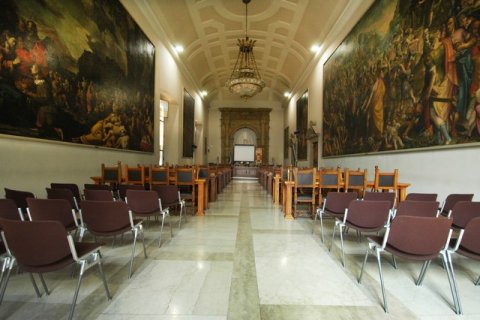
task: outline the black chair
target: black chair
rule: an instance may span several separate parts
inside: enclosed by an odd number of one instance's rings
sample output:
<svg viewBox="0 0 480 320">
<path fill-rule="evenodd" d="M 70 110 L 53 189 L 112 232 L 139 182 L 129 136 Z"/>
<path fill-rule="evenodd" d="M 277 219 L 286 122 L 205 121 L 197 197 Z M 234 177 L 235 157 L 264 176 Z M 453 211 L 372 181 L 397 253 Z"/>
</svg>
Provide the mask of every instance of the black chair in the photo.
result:
<svg viewBox="0 0 480 320">
<path fill-rule="evenodd" d="M 85 189 L 84 192 L 84 198 L 85 200 L 98 201 L 115 201 L 113 194 L 110 190 L 105 190 Z"/>
<path fill-rule="evenodd" d="M 127 190 L 145 190 L 145 188 L 143 184 L 142 185 L 136 184 L 123 184 L 118 186 L 118 190 L 119 198 L 124 201 L 125 201 Z"/>
<path fill-rule="evenodd" d="M 43 199 L 27 198 L 28 208 L 27 210 L 30 221 L 37 221 L 54 220 L 60 222 L 68 232 L 76 232 L 79 228 L 82 236 L 84 231 L 82 220 L 80 219 L 81 223 L 79 224 L 74 210 L 71 208 L 71 204 L 66 200 L 62 199 Z"/>
<path fill-rule="evenodd" d="M 407 260 L 419 261 L 424 262 L 416 283 L 417 287 L 421 285 L 425 276 L 428 267 L 431 261 L 441 255 L 446 270 L 454 303 L 456 313 L 460 313 L 461 309 L 456 296 L 456 284 L 453 275 L 452 267 L 447 254 L 448 243 L 452 233 L 451 226 L 452 220 L 447 218 L 404 216 L 400 216 L 395 218 L 389 226 L 387 226 L 384 236 L 376 236 L 368 237 L 369 243 L 369 247 L 366 252 L 360 275 L 358 281 L 360 284 L 362 277 L 364 268 L 370 251 L 375 252 L 379 271 L 385 312 L 388 312 L 388 308 L 381 264 L 381 252 L 387 252 Z"/>
<path fill-rule="evenodd" d="M 162 215 L 162 220 L 159 238 L 158 242 L 158 246 L 160 247 L 162 236 L 163 229 L 166 217 L 170 218 L 169 209 L 165 207 L 162 211 L 161 201 L 158 196 L 157 192 L 150 190 L 133 190 L 129 189 L 131 190 L 127 190 L 127 195 L 125 200 L 129 207 L 131 212 L 136 216 L 144 217 L 148 218 L 152 216 L 156 217 L 157 216 Z M 168 222 L 170 226 L 171 236 L 173 236 L 171 223 L 169 218 Z"/>
<path fill-rule="evenodd" d="M 13 263 L 10 263 L 5 282 L 2 287 L 1 297 L 3 298 L 14 262 L 15 261 L 21 267 L 23 271 L 30 273 L 31 279 L 38 296 L 40 294 L 32 274 L 38 273 L 45 291 L 48 296 L 49 292 L 42 274 L 59 270 L 75 263 L 80 266 L 79 276 L 68 318 L 72 320 L 81 283 L 86 270 L 95 265 L 98 265 L 99 271 L 109 301 L 111 297 L 102 267 L 100 251 L 100 245 L 96 243 L 75 243 L 71 236 L 68 235 L 63 225 L 57 221 L 42 221 L 22 222 L 3 219 L 0 219 L 0 225 L 3 230 L 2 237 L 6 245 L 7 250 L 12 256 Z"/>
<path fill-rule="evenodd" d="M 480 261 L 480 217 L 477 217 L 470 220 L 467 224 L 464 229 L 460 230 L 460 232 L 455 244 L 450 248 L 448 250 L 448 257 L 453 268 L 452 259 L 452 254 L 456 253 L 465 257 L 478 261 Z M 457 297 L 458 304 L 460 308 L 460 313 L 462 313 L 460 299 L 457 289 L 455 293 Z M 477 287 L 480 283 L 480 277 L 479 276 L 474 283 Z M 454 285 L 456 282 L 454 278 Z"/>
<path fill-rule="evenodd" d="M 404 201 L 437 201 L 437 196 L 439 196 L 435 193 L 408 193 Z"/>
<path fill-rule="evenodd" d="M 151 190 L 157 192 L 158 196 L 161 201 L 161 209 L 169 208 L 169 212 L 179 209 L 179 216 L 180 214 L 179 223 L 179 228 L 180 230 L 185 208 L 185 201 L 181 199 L 180 191 L 177 186 L 173 185 L 153 185 Z M 186 221 L 186 214 L 185 216 L 185 223 Z"/>
<path fill-rule="evenodd" d="M 78 201 L 77 200 L 73 194 L 70 189 L 64 188 L 46 188 L 47 198 L 50 199 L 63 199 L 68 201 L 71 205 L 72 209 L 78 212 L 80 210 Z"/>
<path fill-rule="evenodd" d="M 26 201 L 27 198 L 35 198 L 34 194 L 30 192 L 4 188 L 5 190 L 5 198 L 14 200 L 18 208 L 20 208 L 23 214 L 25 215 L 27 214 L 27 210 L 28 205 Z"/>
<path fill-rule="evenodd" d="M 81 203 L 83 218 L 88 230 L 94 237 L 101 236 L 112 236 L 121 235 L 131 230 L 133 237 L 132 252 L 131 254 L 128 278 L 131 278 L 132 272 L 133 262 L 135 255 L 135 247 L 137 238 L 140 233 L 142 240 L 144 255 L 147 259 L 143 229 L 141 219 L 133 219 L 133 216 L 126 203 L 122 201 L 93 201 L 85 200 Z"/>
<path fill-rule="evenodd" d="M 352 201 L 357 199 L 357 192 L 328 192 L 326 198 L 323 202 L 323 206 L 318 208 L 314 219 L 313 226 L 315 225 L 317 218 L 320 218 L 321 226 L 321 235 L 322 243 L 324 240 L 323 221 L 323 217 L 329 217 L 343 219 L 344 214 L 350 203 Z M 315 231 L 312 229 L 312 233 Z"/>
<path fill-rule="evenodd" d="M 391 206 L 392 210 L 395 206 L 396 202 L 396 196 L 395 192 L 365 192 L 363 200 L 376 201 L 389 201 L 391 204 Z"/>
<path fill-rule="evenodd" d="M 13 220 L 19 220 L 24 221 L 24 216 L 20 208 L 17 207 L 15 202 L 11 199 L 0 199 L 0 218 L 8 219 Z"/>
<path fill-rule="evenodd" d="M 306 204 L 311 208 L 308 212 L 309 218 L 315 214 L 316 192 L 316 168 L 306 168 L 300 169 L 295 167 L 293 173 L 294 178 L 293 195 L 293 208 L 294 218 L 299 216 L 297 208 L 298 204 Z"/>
<path fill-rule="evenodd" d="M 389 201 L 378 201 L 358 200 L 354 200 L 349 203 L 342 220 L 337 218 L 335 224 L 332 235 L 332 239 L 330 249 L 332 248 L 335 236 L 335 231 L 338 226 L 341 243 L 342 265 L 345 266 L 343 233 L 345 226 L 358 232 L 377 232 L 383 229 L 390 220 L 392 212 Z"/>
<path fill-rule="evenodd" d="M 69 189 L 72 193 L 76 200 L 77 204 L 78 208 L 82 199 L 80 191 L 78 185 L 73 183 L 51 183 L 50 186 L 53 189 Z"/>
<path fill-rule="evenodd" d="M 453 220 L 452 227 L 459 229 L 464 229 L 469 222 L 471 220 L 477 217 L 480 217 L 480 202 L 466 201 L 460 201 L 456 202 L 452 209 L 450 210 L 449 215 Z"/>
<path fill-rule="evenodd" d="M 449 194 L 445 199 L 441 206 L 440 211 L 441 215 L 448 216 L 450 211 L 458 201 L 472 201 L 474 194 Z"/>
<path fill-rule="evenodd" d="M 435 217 L 439 215 L 438 207 L 439 203 L 438 201 L 418 201 L 407 200 L 400 202 L 394 212 L 394 217 L 406 215 L 412 216 Z"/>
</svg>

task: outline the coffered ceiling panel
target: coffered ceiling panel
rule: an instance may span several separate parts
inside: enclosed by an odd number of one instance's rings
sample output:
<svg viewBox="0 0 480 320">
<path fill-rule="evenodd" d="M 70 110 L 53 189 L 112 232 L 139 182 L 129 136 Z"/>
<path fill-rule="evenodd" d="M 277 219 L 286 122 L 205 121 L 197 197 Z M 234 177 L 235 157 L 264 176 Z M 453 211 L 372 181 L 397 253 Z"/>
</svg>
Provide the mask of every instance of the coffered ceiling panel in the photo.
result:
<svg viewBox="0 0 480 320">
<path fill-rule="evenodd" d="M 236 39 L 245 37 L 245 4 L 240 0 L 144 0 L 136 2 L 145 10 L 152 13 L 148 19 L 155 19 L 154 24 L 161 26 L 170 46 L 177 44 L 183 45 L 184 51 L 178 59 L 200 90 L 209 90 L 208 99 L 236 99 L 225 91 L 225 82 L 229 78 L 237 57 L 238 49 Z M 277 101 L 282 100 L 284 91 L 293 89 L 306 73 L 310 72 L 311 62 L 315 55 L 310 49 L 313 44 L 321 45 L 346 6 L 351 2 L 360 0 L 252 0 L 248 6 L 248 36 L 257 40 L 254 53 L 259 70 L 268 87 L 264 90 L 269 92 L 269 99 Z"/>
</svg>

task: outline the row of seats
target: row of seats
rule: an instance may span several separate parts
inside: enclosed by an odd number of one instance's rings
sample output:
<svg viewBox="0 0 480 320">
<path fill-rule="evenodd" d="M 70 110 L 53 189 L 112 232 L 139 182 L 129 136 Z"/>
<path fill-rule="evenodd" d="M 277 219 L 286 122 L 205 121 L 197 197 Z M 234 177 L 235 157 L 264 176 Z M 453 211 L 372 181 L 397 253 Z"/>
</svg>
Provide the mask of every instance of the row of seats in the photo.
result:
<svg viewBox="0 0 480 320">
<path fill-rule="evenodd" d="M 0 244 L 0 258 L 3 262 L 0 280 L 0 304 L 3 298 L 12 269 L 16 263 L 25 271 L 39 274 L 44 290 L 48 294 L 48 289 L 42 275 L 43 273 L 55 271 L 75 263 L 80 265 L 79 279 L 72 303 L 69 319 L 73 317 L 74 310 L 81 280 L 85 271 L 93 265 L 98 265 L 108 298 L 111 298 L 101 264 L 100 245 L 96 242 L 97 237 L 122 235 L 126 232 L 133 232 L 132 251 L 129 266 L 128 277 L 131 278 L 137 238 L 142 240 L 144 255 L 147 259 L 143 228 L 144 218 L 162 216 L 157 246 L 161 245 L 163 228 L 167 218 L 170 228 L 170 236 L 173 237 L 172 226 L 169 218 L 171 209 L 180 210 L 179 228 L 180 228 L 185 205 L 176 186 L 162 186 L 155 191 L 149 190 L 127 190 L 125 201 L 115 201 L 110 190 L 85 190 L 89 192 L 106 192 L 109 198 L 102 201 L 81 199 L 77 204 L 70 189 L 62 188 L 47 188 L 48 199 L 36 199 L 30 192 L 6 189 L 6 199 L 0 199 L 0 226 L 3 240 Z M 94 243 L 82 241 L 86 231 L 93 236 Z M 38 296 L 41 296 L 33 277 L 30 278 Z M 71 200 L 63 198 L 66 193 Z M 21 206 L 17 206 L 17 200 Z"/>
<path fill-rule="evenodd" d="M 375 253 L 377 258 L 385 311 L 388 312 L 388 307 L 381 264 L 381 252 L 387 252 L 392 254 L 395 268 L 396 264 L 395 256 L 409 260 L 420 261 L 424 263 L 416 284 L 420 285 L 424 279 L 427 268 L 432 260 L 440 256 L 447 274 L 451 290 L 455 312 L 461 315 L 462 309 L 453 268 L 452 255 L 456 253 L 480 261 L 480 202 L 472 202 L 474 194 L 450 194 L 440 207 L 436 194 L 416 193 L 407 195 L 407 199 L 394 206 L 395 193 L 366 192 L 363 199 L 357 199 L 357 192 L 329 192 L 322 207 L 317 210 L 314 226 L 318 216 L 321 223 L 321 238 L 323 243 L 323 218 L 330 217 L 335 219 L 330 246 L 331 251 L 337 230 L 340 237 L 340 244 L 342 264 L 345 267 L 344 238 L 346 230 L 355 230 L 359 234 L 363 233 L 376 234 L 368 237 L 368 246 L 358 281 L 361 282 L 364 268 L 370 252 Z M 474 284 L 480 283 L 480 278 Z"/>
</svg>

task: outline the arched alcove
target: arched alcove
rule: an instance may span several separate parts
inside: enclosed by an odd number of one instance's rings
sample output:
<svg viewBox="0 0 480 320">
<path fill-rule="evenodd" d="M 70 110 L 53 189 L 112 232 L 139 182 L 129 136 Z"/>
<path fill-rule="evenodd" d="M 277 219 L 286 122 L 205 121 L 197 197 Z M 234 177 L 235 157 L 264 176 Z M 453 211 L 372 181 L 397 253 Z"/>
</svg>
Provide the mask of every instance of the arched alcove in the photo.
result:
<svg viewBox="0 0 480 320">
<path fill-rule="evenodd" d="M 256 137 L 256 143 L 254 143 L 257 148 L 262 148 L 262 164 L 268 163 L 269 155 L 269 125 L 271 108 L 220 108 L 221 116 L 221 155 L 222 163 L 229 163 L 231 159 L 233 149 L 235 133 L 242 129 L 248 129 L 254 132 Z"/>
</svg>

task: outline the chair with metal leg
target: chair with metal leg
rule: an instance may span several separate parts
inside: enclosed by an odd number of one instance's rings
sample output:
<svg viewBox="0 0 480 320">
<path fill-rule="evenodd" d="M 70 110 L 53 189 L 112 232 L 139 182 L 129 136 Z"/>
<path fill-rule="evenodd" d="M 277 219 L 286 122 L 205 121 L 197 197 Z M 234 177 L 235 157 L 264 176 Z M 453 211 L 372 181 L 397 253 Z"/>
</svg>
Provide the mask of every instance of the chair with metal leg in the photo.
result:
<svg viewBox="0 0 480 320">
<path fill-rule="evenodd" d="M 38 288 L 32 275 L 34 273 L 39 274 L 42 284 L 47 295 L 50 293 L 48 289 L 42 274 L 59 270 L 73 264 L 77 264 L 81 267 L 68 318 L 72 320 L 81 283 L 86 271 L 94 265 L 98 265 L 99 271 L 109 301 L 111 297 L 102 267 L 100 251 L 100 245 L 96 243 L 76 243 L 70 235 L 68 235 L 63 225 L 57 221 L 40 221 L 24 222 L 2 219 L 0 219 L 0 225 L 3 230 L 2 237 L 6 245 L 7 251 L 12 255 L 12 260 L 9 264 L 7 276 L 2 287 L 1 298 L 3 298 L 13 266 L 15 262 L 21 267 L 23 271 L 30 273 L 32 282 L 38 295 L 40 295 Z"/>
<path fill-rule="evenodd" d="M 133 216 L 126 203 L 122 201 L 91 201 L 85 200 L 81 203 L 84 220 L 89 232 L 96 237 L 101 236 L 112 236 L 121 235 L 129 231 L 132 232 L 133 237 L 132 250 L 129 267 L 128 278 L 131 278 L 137 237 L 140 235 L 142 240 L 144 255 L 146 259 L 147 257 L 143 229 L 141 219 L 134 219 Z"/>
<path fill-rule="evenodd" d="M 417 287 L 421 285 L 425 276 L 427 268 L 432 260 L 441 256 L 447 275 L 449 282 L 455 310 L 458 315 L 462 312 L 457 293 L 455 279 L 453 275 L 452 266 L 448 258 L 447 250 L 449 241 L 452 233 L 451 226 L 453 219 L 432 217 L 398 216 L 386 228 L 384 236 L 376 236 L 368 237 L 369 247 L 366 252 L 358 282 L 360 283 L 362 278 L 364 269 L 370 252 L 375 252 L 377 260 L 385 312 L 388 312 L 388 306 L 381 264 L 381 253 L 387 252 L 407 260 L 423 262 L 419 276 L 416 282 Z"/>
</svg>

